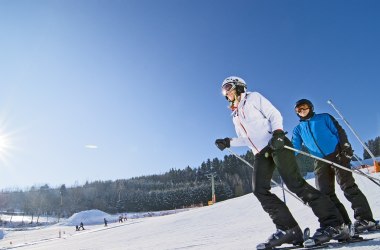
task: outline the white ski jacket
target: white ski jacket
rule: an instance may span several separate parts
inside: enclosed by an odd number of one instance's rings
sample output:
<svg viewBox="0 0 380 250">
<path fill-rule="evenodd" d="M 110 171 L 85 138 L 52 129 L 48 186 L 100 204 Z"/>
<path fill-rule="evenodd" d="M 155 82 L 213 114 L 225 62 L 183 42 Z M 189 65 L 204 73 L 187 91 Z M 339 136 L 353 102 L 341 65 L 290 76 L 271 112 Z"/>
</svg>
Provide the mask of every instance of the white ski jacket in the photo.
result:
<svg viewBox="0 0 380 250">
<path fill-rule="evenodd" d="M 233 120 L 238 138 L 231 138 L 230 144 L 232 147 L 247 146 L 252 149 L 253 154 L 257 154 L 259 152 L 266 146 L 267 146 L 270 139 L 272 137 L 271 132 L 279 129 L 283 129 L 283 120 L 279 111 L 263 96 L 257 92 L 246 92 L 248 93 L 243 93 L 237 109 L 232 112 Z"/>
</svg>

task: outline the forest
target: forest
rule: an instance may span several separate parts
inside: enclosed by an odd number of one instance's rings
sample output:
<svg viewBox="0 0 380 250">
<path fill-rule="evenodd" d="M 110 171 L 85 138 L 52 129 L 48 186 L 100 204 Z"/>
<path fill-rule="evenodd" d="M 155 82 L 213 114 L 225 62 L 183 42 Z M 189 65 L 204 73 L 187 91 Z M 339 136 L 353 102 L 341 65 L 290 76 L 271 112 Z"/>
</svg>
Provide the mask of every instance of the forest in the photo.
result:
<svg viewBox="0 0 380 250">
<path fill-rule="evenodd" d="M 122 212 L 135 212 L 168 210 L 172 209 L 206 205 L 212 198 L 212 184 L 213 182 L 217 202 L 244 195 L 251 192 L 251 182 L 252 168 L 233 155 L 227 155 L 221 160 L 216 158 L 211 160 L 207 159 L 198 168 L 171 169 L 166 173 L 158 175 L 143 176 L 127 179 L 87 182 L 83 185 L 67 187 L 63 184 L 55 189 L 46 185 L 38 187 L 33 186 L 28 190 L 1 190 L 0 195 L 0 213 L 21 213 L 35 217 L 37 222 L 39 217 L 43 215 L 55 216 L 59 218 L 68 217 L 77 212 L 92 209 L 98 209 L 111 214 Z M 313 159 L 297 154 L 297 161 L 302 175 L 313 171 Z M 375 156 L 380 156 L 380 136 L 367 142 L 367 146 Z M 240 156 L 253 165 L 254 157 L 250 150 Z M 278 183 L 282 183 L 276 170 L 272 179 Z M 363 160 L 371 157 L 367 153 L 363 153 Z"/>
</svg>

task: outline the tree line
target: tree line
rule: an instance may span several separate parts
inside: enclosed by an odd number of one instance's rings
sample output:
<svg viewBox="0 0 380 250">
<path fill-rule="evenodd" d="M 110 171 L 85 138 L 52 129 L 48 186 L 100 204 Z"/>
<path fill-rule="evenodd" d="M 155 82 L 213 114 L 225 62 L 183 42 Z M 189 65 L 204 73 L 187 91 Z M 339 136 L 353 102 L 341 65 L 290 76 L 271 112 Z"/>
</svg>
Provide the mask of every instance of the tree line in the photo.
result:
<svg viewBox="0 0 380 250">
<path fill-rule="evenodd" d="M 372 140 L 369 140 L 366 144 L 366 145 L 375 156 L 380 156 L 380 136 L 379 136 Z M 367 151 L 365 150 L 364 149 L 363 157 L 364 159 L 368 159 L 371 158 L 371 157 Z"/>
<path fill-rule="evenodd" d="M 252 174 L 252 168 L 248 166 L 239 159 L 232 155 L 226 155 L 223 160 L 215 159 L 208 159 L 196 168 L 187 167 L 183 169 L 171 169 L 163 174 L 137 177 L 112 181 L 101 181 L 87 182 L 83 185 L 68 187 L 64 184 L 56 188 L 52 188 L 47 185 L 39 187 L 33 187 L 26 191 L 19 190 L 5 191 L 0 191 L 0 210 L 10 212 L 22 212 L 28 215 L 35 216 L 37 223 L 39 216 L 44 215 L 55 216 L 59 218 L 68 217 L 77 212 L 92 209 L 98 209 L 111 214 L 122 212 L 134 212 L 167 210 L 198 205 L 206 205 L 211 199 L 212 193 L 210 174 L 214 175 L 215 193 L 217 202 L 244 195 L 251 192 L 252 188 L 251 178 Z M 302 175 L 313 171 L 313 159 L 300 154 L 296 157 Z M 370 141 L 366 144 L 375 155 L 380 156 L 380 136 Z M 240 156 L 253 165 L 254 157 L 250 150 Z M 277 170 L 275 170 L 273 178 L 276 182 L 281 183 Z M 362 158 L 367 158 L 365 152 Z"/>
</svg>

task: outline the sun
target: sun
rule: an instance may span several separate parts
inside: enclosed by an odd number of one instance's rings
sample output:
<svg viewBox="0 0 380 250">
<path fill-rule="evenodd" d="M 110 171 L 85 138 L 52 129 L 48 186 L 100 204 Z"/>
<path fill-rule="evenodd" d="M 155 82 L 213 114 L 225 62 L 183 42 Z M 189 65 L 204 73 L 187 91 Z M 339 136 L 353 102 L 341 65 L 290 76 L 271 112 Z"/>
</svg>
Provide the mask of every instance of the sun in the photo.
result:
<svg viewBox="0 0 380 250">
<path fill-rule="evenodd" d="M 12 147 L 12 142 L 11 133 L 8 133 L 4 132 L 4 130 L 0 128 L 0 163 L 5 164 L 7 164 L 8 160 L 10 157 L 13 146 Z"/>
<path fill-rule="evenodd" d="M 5 152 L 7 150 L 8 146 L 8 141 L 7 137 L 3 134 L 0 134 L 0 153 Z"/>
<path fill-rule="evenodd" d="M 19 136 L 20 128 L 14 129 L 12 125 L 12 116 L 10 116 L 9 110 L 3 108 L 0 111 L 0 170 L 4 168 L 9 168 L 12 166 L 15 154 L 19 149 L 15 146 L 16 142 L 20 139 Z"/>
</svg>

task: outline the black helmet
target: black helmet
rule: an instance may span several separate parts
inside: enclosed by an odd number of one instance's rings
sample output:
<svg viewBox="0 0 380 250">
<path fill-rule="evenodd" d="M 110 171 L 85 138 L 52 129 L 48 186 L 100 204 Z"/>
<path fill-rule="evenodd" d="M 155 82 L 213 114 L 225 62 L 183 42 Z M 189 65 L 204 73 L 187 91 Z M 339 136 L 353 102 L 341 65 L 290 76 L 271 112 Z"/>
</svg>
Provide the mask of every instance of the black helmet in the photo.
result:
<svg viewBox="0 0 380 250">
<path fill-rule="evenodd" d="M 294 108 L 295 108 L 297 116 L 302 120 L 306 120 L 310 118 L 314 115 L 314 107 L 311 101 L 310 101 L 306 99 L 301 99 L 297 101 Z M 306 105 L 310 108 L 310 112 L 305 116 L 304 117 L 300 116 L 298 112 L 297 111 L 297 107 L 301 106 L 299 105 Z"/>
<path fill-rule="evenodd" d="M 308 105 L 312 112 L 314 111 L 314 107 L 312 103 L 312 102 L 307 99 L 301 99 L 297 101 L 294 108 L 296 108 L 301 105 L 305 104 Z"/>
</svg>

